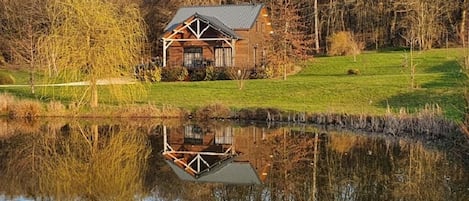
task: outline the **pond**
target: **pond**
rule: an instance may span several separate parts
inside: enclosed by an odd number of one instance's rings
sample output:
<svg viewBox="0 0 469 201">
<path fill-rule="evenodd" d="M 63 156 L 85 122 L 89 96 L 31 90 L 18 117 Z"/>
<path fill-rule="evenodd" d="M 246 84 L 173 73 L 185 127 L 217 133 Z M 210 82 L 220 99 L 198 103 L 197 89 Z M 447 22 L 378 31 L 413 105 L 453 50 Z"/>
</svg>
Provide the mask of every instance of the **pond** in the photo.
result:
<svg viewBox="0 0 469 201">
<path fill-rule="evenodd" d="M 201 122 L 177 120 L 139 119 L 130 120 L 120 119 L 42 119 L 34 121 L 0 119 L 0 200 L 238 200 L 412 200 L 469 200 L 469 168 L 454 151 L 425 141 L 346 131 L 328 130 L 313 125 L 301 124 L 263 124 L 222 121 Z"/>
</svg>

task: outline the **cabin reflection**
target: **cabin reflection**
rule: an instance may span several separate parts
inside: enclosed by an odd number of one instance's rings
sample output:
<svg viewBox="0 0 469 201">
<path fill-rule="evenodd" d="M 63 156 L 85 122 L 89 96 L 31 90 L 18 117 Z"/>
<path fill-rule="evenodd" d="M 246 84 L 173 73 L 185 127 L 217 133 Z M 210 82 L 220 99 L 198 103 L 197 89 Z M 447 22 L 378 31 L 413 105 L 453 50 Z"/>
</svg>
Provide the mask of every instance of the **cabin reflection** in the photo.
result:
<svg viewBox="0 0 469 201">
<path fill-rule="evenodd" d="M 163 134 L 164 146 L 163 155 L 169 165 L 180 179 L 188 181 L 221 183 L 240 184 L 261 184 L 265 180 L 270 166 L 268 153 L 262 154 L 253 154 L 262 152 L 262 147 L 255 144 L 261 141 L 264 136 L 255 130 L 249 133 L 240 133 L 246 129 L 234 129 L 233 127 L 225 125 L 215 125 L 204 127 L 194 124 L 187 124 L 180 127 L 167 128 L 165 125 L 163 128 Z"/>
</svg>

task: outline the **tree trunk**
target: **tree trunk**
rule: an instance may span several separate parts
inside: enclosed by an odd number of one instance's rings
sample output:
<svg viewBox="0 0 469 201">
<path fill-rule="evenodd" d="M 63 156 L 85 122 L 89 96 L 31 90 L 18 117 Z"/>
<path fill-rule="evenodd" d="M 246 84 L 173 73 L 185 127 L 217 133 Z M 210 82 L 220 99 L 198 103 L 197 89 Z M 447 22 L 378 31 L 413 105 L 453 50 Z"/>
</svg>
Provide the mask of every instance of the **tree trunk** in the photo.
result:
<svg viewBox="0 0 469 201">
<path fill-rule="evenodd" d="M 29 42 L 30 42 L 29 46 L 30 62 L 29 60 L 30 66 L 30 77 L 29 81 L 32 95 L 33 94 L 35 94 L 35 87 L 34 83 L 35 83 L 34 77 L 35 67 L 35 48 L 33 32 L 34 32 L 31 24 L 32 22 L 32 20 L 30 20 L 29 28 L 28 33 L 29 31 Z"/>
<path fill-rule="evenodd" d="M 91 130 L 92 146 L 92 152 L 93 154 L 97 152 L 99 148 L 99 132 L 98 125 L 96 124 L 92 124 L 91 126 Z"/>
<path fill-rule="evenodd" d="M 318 7 L 318 0 L 314 0 L 314 27 L 315 43 L 315 47 L 316 53 L 319 53 L 320 49 L 319 36 L 319 30 L 318 26 L 319 22 Z"/>
<path fill-rule="evenodd" d="M 98 106 L 98 93 L 97 82 L 96 78 L 92 78 L 90 82 L 91 95 L 90 106 L 92 108 L 97 108 Z"/>
<path fill-rule="evenodd" d="M 460 38 L 462 42 L 464 49 L 466 46 L 466 42 L 468 41 L 464 40 L 467 38 L 465 37 L 466 31 L 466 22 L 467 8 L 468 10 L 466 3 L 468 1 L 464 0 L 463 2 L 461 14 L 461 20 L 459 32 Z"/>
</svg>

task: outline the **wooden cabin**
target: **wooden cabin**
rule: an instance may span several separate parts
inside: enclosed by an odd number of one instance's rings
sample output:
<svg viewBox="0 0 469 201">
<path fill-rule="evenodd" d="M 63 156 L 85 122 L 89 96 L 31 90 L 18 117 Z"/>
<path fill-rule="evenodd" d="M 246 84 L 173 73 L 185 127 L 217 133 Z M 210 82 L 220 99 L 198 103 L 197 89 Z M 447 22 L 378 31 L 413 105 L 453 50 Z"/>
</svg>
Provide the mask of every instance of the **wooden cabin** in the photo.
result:
<svg viewBox="0 0 469 201">
<path fill-rule="evenodd" d="M 222 67 L 238 66 L 239 67 L 254 67 L 263 65 L 266 61 L 267 51 L 267 44 L 272 32 L 271 24 L 267 10 L 263 4 L 242 4 L 238 5 L 202 6 L 180 8 L 172 19 L 165 28 L 165 33 L 162 39 L 163 43 L 163 66 L 183 66 L 188 68 L 209 66 Z"/>
</svg>

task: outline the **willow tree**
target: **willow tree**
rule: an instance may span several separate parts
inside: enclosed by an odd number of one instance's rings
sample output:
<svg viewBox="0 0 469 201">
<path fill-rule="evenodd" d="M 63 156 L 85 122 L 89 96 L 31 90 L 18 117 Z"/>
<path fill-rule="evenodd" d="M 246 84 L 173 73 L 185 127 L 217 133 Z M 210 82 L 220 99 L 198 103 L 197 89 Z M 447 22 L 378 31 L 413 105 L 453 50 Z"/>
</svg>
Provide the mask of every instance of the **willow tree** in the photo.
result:
<svg viewBox="0 0 469 201">
<path fill-rule="evenodd" d="M 44 59 L 44 63 L 47 67 L 46 76 L 58 78 L 62 81 L 88 81 L 89 85 L 85 88 L 75 87 L 63 87 L 68 92 L 78 101 L 89 97 L 91 107 L 98 107 L 98 80 L 107 80 L 111 83 L 106 86 L 111 95 L 110 99 L 118 101 L 131 100 L 139 90 L 135 90 L 136 85 L 119 85 L 113 84 L 112 79 L 132 76 L 133 66 L 138 62 L 145 37 L 143 21 L 136 4 L 120 5 L 101 0 L 52 0 L 48 8 L 48 14 L 51 22 L 50 33 L 42 39 L 41 54 Z"/>
</svg>

